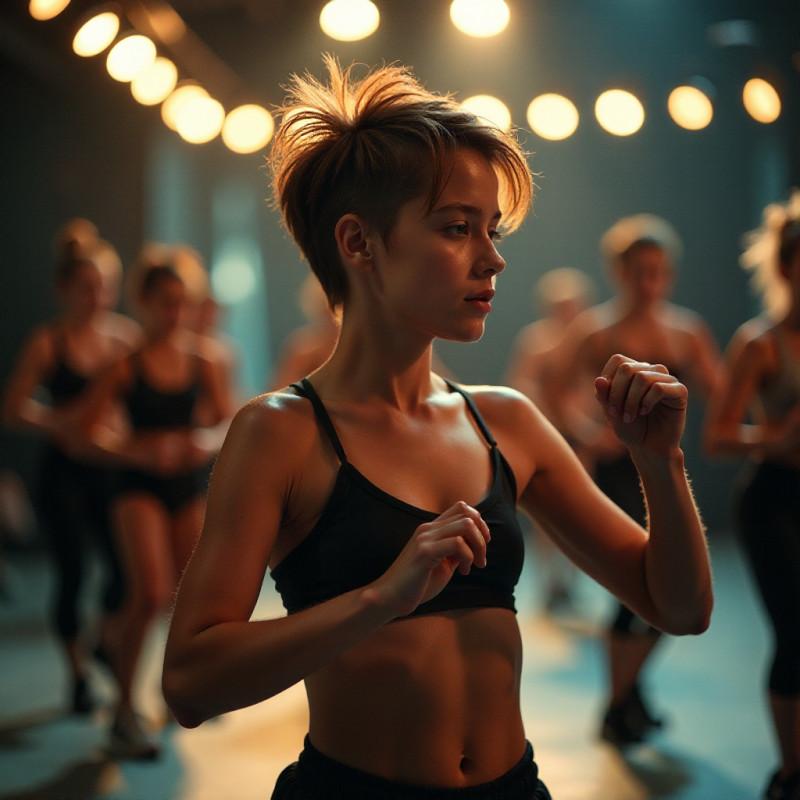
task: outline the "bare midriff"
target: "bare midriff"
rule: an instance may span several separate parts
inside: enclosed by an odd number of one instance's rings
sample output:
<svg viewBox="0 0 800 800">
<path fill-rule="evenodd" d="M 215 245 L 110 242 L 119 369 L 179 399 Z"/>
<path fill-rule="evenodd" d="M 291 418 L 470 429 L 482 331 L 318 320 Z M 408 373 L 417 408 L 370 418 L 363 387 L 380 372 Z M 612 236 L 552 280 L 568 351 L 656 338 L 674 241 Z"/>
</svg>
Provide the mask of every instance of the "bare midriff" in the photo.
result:
<svg viewBox="0 0 800 800">
<path fill-rule="evenodd" d="M 402 783 L 441 787 L 466 787 L 492 781 L 505 773 L 522 758 L 526 744 L 520 712 L 521 639 L 514 612 L 505 609 L 481 608 L 446 612 L 395 621 L 386 625 L 327 666 L 305 679 L 310 709 L 310 741 L 322 753 L 350 767 Z"/>
</svg>

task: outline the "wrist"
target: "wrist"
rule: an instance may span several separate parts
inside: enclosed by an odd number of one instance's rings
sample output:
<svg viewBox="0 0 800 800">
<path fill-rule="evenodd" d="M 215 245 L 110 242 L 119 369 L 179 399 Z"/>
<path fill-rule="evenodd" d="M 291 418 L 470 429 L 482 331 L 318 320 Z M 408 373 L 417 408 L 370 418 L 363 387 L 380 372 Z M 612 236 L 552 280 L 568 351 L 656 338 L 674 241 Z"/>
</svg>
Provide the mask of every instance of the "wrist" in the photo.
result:
<svg viewBox="0 0 800 800">
<path fill-rule="evenodd" d="M 661 453 L 655 453 L 635 447 L 629 448 L 630 456 L 643 479 L 648 474 L 656 475 L 676 471 L 683 475 L 685 471 L 685 456 L 683 451 L 678 445 Z"/>
</svg>

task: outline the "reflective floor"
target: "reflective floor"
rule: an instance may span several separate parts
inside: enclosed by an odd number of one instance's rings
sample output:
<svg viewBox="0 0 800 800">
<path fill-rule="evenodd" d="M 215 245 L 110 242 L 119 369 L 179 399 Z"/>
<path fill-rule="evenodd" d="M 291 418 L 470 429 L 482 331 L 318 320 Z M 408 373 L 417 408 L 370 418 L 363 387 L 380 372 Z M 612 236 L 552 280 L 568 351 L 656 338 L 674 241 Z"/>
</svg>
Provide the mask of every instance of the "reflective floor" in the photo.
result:
<svg viewBox="0 0 800 800">
<path fill-rule="evenodd" d="M 607 594 L 583 578 L 575 583 L 575 610 L 555 617 L 542 614 L 542 576 L 536 571 L 536 552 L 531 552 L 518 596 L 525 651 L 523 702 L 528 737 L 534 744 L 541 775 L 556 800 L 641 800 L 667 797 L 676 800 L 755 800 L 774 762 L 774 750 L 761 693 L 763 666 L 768 644 L 763 617 L 751 581 L 735 544 L 723 534 L 711 538 L 718 599 L 711 628 L 704 636 L 663 641 L 646 674 L 653 706 L 668 718 L 668 726 L 647 744 L 621 752 L 597 739 L 598 718 L 603 701 L 605 667 L 603 641 L 598 634 L 611 606 Z M 65 674 L 45 621 L 45 605 L 51 582 L 46 561 L 34 551 L 6 554 L 7 594 L 0 602 L 0 800 L 82 800 L 87 797 L 114 800 L 267 800 L 278 772 L 298 754 L 306 727 L 303 689 L 298 686 L 269 701 L 188 731 L 164 723 L 164 708 L 158 692 L 159 664 L 164 630 L 153 631 L 139 688 L 142 707 L 164 747 L 160 760 L 147 763 L 116 761 L 106 752 L 109 706 L 113 699 L 109 683 L 98 666 L 93 676 L 94 689 L 106 705 L 87 719 L 65 714 Z M 279 605 L 268 581 L 256 614 L 276 614 Z"/>
</svg>

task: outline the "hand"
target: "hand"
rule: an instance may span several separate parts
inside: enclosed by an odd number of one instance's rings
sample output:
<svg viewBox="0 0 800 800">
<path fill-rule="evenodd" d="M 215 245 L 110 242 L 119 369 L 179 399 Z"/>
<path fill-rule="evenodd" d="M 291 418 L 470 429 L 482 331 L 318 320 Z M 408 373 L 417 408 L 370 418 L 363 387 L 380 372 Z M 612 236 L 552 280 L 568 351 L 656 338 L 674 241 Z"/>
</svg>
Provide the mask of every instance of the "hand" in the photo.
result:
<svg viewBox="0 0 800 800">
<path fill-rule="evenodd" d="M 473 566 L 482 567 L 486 566 L 486 547 L 491 537 L 488 527 L 478 512 L 463 501 L 459 501 L 434 520 L 418 527 L 409 542 L 389 569 L 372 585 L 382 599 L 393 608 L 397 617 L 404 616 L 412 612 L 422 603 L 436 596 L 447 584 L 457 569 L 466 576 Z"/>
<path fill-rule="evenodd" d="M 617 438 L 630 449 L 637 448 L 657 456 L 668 456 L 679 446 L 685 424 L 688 391 L 663 365 L 637 361 L 618 354 L 611 357 L 605 366 L 601 375 L 595 379 L 596 395 Z"/>
</svg>

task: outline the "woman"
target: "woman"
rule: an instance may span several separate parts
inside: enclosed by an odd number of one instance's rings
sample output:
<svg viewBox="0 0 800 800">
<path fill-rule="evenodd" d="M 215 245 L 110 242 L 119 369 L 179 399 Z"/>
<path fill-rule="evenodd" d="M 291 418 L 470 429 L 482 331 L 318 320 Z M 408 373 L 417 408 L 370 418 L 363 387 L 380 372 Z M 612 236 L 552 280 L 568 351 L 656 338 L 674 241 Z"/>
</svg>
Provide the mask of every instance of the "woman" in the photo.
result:
<svg viewBox="0 0 800 800">
<path fill-rule="evenodd" d="M 715 456 L 748 456 L 749 463 L 738 481 L 736 510 L 740 535 L 773 629 L 774 646 L 767 686 L 772 720 L 781 760 L 764 793 L 765 800 L 800 800 L 800 578 L 800 191 L 795 190 L 788 204 L 767 206 L 762 227 L 751 234 L 751 245 L 742 257 L 742 265 L 753 270 L 754 284 L 762 296 L 766 314 L 739 327 L 726 350 L 724 373 L 708 411 L 705 433 L 707 449 Z"/>
<path fill-rule="evenodd" d="M 676 632 L 699 632 L 707 625 L 711 602 L 709 568 L 701 527 L 685 478 L 677 442 L 687 390 L 664 372 L 617 356 L 598 380 L 599 392 L 640 466 L 654 506 L 651 539 L 597 490 L 567 445 L 531 403 L 513 390 L 474 387 L 469 392 L 431 373 L 431 344 L 436 337 L 465 342 L 480 338 L 504 261 L 496 249 L 501 219 L 516 228 L 530 203 L 531 178 L 524 155 L 512 138 L 422 87 L 402 68 L 385 66 L 358 82 L 329 58 L 330 86 L 298 77 L 272 153 L 277 198 L 289 227 L 332 302 L 343 309 L 341 334 L 332 356 L 310 379 L 254 400 L 236 415 L 214 472 L 203 533 L 182 581 L 165 654 L 164 693 L 179 722 L 191 727 L 214 715 L 257 703 L 304 679 L 310 706 L 310 730 L 302 756 L 277 781 L 274 798 L 548 797 L 524 735 L 519 702 L 521 643 L 512 598 L 523 552 L 516 501 L 549 527 L 578 563 L 657 624 Z M 285 618 L 249 621 L 268 566 L 290 613 Z"/>
<path fill-rule="evenodd" d="M 46 441 L 39 476 L 38 508 L 53 559 L 56 575 L 52 618 L 67 661 L 70 677 L 70 706 L 74 713 L 88 713 L 95 707 L 87 678 L 87 653 L 97 649 L 102 654 L 110 641 L 114 618 L 123 602 L 122 574 L 111 531 L 108 509 L 114 476 L 88 456 L 76 438 L 76 423 L 87 395 L 87 387 L 101 371 L 133 348 L 136 324 L 110 310 L 117 298 L 109 283 L 112 272 L 121 270 L 119 259 L 109 245 L 97 239 L 95 227 L 85 220 L 73 220 L 63 228 L 57 239 L 58 262 L 55 286 L 62 310 L 56 318 L 37 327 L 23 347 L 8 384 L 4 410 L 7 424 L 42 435 Z M 101 558 L 104 572 L 99 630 L 90 632 L 81 618 L 81 592 L 84 587 L 90 539 Z"/>
<path fill-rule="evenodd" d="M 549 405 L 560 412 L 562 428 L 588 457 L 598 487 L 640 524 L 645 526 L 647 512 L 635 463 L 603 417 L 589 409 L 586 385 L 614 353 L 625 353 L 644 361 L 663 364 L 704 399 L 710 395 L 716 375 L 719 357 L 717 344 L 706 323 L 695 312 L 670 302 L 681 241 L 668 221 L 650 214 L 639 214 L 619 220 L 602 236 L 601 247 L 616 294 L 611 300 L 593 307 L 580 316 L 567 331 L 554 359 L 562 368 L 548 388 L 557 390 Z M 661 639 L 661 632 L 638 617 L 624 604 L 618 604 L 607 632 L 608 670 L 608 695 L 600 727 L 600 737 L 620 747 L 641 742 L 663 721 L 650 710 L 642 678 L 653 652 Z M 582 386 L 583 404 L 575 403 L 576 392 Z"/>
<path fill-rule="evenodd" d="M 169 605 L 179 577 L 190 556 L 202 524 L 209 465 L 221 442 L 220 428 L 232 412 L 229 389 L 219 382 L 219 372 L 203 350 L 203 341 L 185 325 L 186 287 L 173 265 L 170 250 L 151 248 L 143 257 L 134 282 L 145 338 L 140 348 L 111 367 L 93 389 L 82 424 L 99 450 L 123 468 L 120 483 L 112 505 L 112 517 L 125 569 L 128 593 L 120 624 L 120 637 L 110 655 L 121 685 L 119 702 L 112 730 L 112 750 L 126 758 L 154 758 L 160 750 L 143 729 L 134 710 L 132 689 L 143 642 L 152 620 Z M 101 425 L 103 410 L 121 403 L 128 419 L 125 435 L 111 434 Z M 202 401 L 206 425 L 201 425 L 196 417 Z"/>
</svg>

